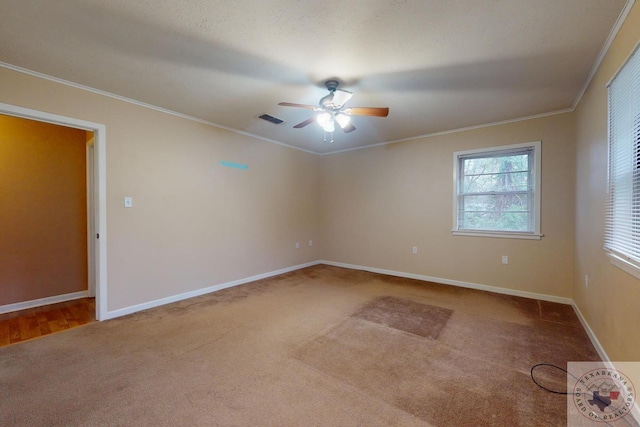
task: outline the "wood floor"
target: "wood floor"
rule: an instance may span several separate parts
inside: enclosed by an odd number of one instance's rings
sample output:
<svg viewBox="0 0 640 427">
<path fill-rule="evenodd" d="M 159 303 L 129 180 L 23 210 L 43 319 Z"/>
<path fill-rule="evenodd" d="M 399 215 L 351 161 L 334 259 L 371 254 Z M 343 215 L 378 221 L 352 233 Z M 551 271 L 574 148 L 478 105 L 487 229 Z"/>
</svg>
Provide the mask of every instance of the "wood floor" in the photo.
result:
<svg viewBox="0 0 640 427">
<path fill-rule="evenodd" d="M 95 321 L 95 298 L 83 298 L 81 299 L 44 306 L 0 315 L 0 347 L 24 341 L 73 328 Z"/>
</svg>

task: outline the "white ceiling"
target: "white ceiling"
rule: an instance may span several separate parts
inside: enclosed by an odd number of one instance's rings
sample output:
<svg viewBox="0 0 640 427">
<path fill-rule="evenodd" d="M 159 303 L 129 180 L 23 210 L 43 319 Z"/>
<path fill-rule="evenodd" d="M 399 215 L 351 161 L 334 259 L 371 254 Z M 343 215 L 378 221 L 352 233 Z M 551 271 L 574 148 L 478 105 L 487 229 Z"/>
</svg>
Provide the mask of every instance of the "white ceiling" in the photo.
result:
<svg viewBox="0 0 640 427">
<path fill-rule="evenodd" d="M 336 151 L 573 108 L 627 0 L 281 0 L 275 1 L 253 0 L 0 0 L 0 61 L 9 64 L 184 114 L 229 128 L 318 153 Z M 282 101 L 315 105 L 327 93 L 323 83 L 329 78 L 339 78 L 343 89 L 356 93 L 347 106 L 390 107 L 388 118 L 354 117 L 355 133 L 335 132 L 335 144 L 323 143 L 323 132 L 316 123 L 299 130 L 291 127 L 311 116 L 312 111 L 277 106 Z M 286 120 L 278 126 L 256 118 L 264 112 Z"/>
</svg>

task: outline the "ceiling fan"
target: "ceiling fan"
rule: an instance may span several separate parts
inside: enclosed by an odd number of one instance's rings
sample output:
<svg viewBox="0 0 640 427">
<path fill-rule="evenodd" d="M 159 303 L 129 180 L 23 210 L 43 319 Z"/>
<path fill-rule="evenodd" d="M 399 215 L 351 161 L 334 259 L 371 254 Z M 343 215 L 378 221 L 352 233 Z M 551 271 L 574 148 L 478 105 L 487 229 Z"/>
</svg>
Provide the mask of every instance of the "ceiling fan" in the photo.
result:
<svg viewBox="0 0 640 427">
<path fill-rule="evenodd" d="M 295 103 L 281 102 L 277 105 L 308 109 L 318 113 L 317 115 L 306 120 L 294 126 L 294 128 L 302 128 L 310 124 L 315 120 L 322 128 L 325 132 L 325 143 L 326 141 L 326 133 L 330 133 L 332 142 L 336 123 L 346 133 L 356 130 L 355 126 L 351 123 L 351 116 L 358 116 L 387 117 L 389 112 L 389 108 L 367 107 L 359 107 L 343 108 L 346 103 L 351 99 L 354 93 L 344 90 L 338 89 L 339 82 L 335 80 L 329 80 L 324 83 L 330 93 L 319 100 L 319 106 L 315 106 Z"/>
</svg>

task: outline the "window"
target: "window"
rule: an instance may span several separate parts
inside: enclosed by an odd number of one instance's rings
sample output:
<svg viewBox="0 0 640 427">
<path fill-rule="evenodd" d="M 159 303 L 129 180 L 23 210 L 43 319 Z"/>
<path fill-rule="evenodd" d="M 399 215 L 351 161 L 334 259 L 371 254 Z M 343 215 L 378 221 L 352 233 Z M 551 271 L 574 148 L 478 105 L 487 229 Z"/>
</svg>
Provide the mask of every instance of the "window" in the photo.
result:
<svg viewBox="0 0 640 427">
<path fill-rule="evenodd" d="M 609 146 L 607 198 L 607 205 L 605 221 L 605 247 L 613 264 L 640 278 L 640 101 L 640 54 L 637 48 L 608 85 L 609 123 Z"/>
<path fill-rule="evenodd" d="M 454 153 L 455 186 L 453 235 L 468 235 L 511 238 L 540 239 L 540 163 L 541 141 L 477 150 L 463 151 Z"/>
</svg>

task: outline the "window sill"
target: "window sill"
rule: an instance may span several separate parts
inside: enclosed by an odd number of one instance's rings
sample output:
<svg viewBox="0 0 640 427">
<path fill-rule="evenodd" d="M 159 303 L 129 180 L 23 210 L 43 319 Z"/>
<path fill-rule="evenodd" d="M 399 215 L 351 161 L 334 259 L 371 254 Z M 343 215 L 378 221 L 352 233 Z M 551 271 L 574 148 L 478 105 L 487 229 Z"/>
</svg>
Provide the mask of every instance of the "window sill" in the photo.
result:
<svg viewBox="0 0 640 427">
<path fill-rule="evenodd" d="M 639 279 L 640 279 L 640 268 L 621 257 L 611 252 L 607 252 L 607 255 L 610 259 L 611 264 L 618 268 Z"/>
<path fill-rule="evenodd" d="M 494 238 L 522 239 L 527 240 L 540 240 L 543 236 L 542 234 L 530 233 L 508 232 L 477 231 L 463 230 L 465 231 L 457 230 L 452 230 L 452 235 L 457 236 L 487 237 Z"/>
</svg>

